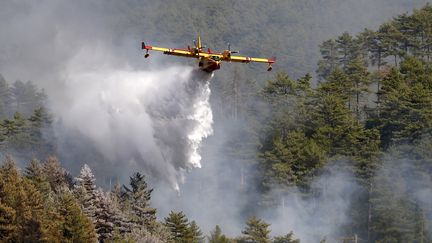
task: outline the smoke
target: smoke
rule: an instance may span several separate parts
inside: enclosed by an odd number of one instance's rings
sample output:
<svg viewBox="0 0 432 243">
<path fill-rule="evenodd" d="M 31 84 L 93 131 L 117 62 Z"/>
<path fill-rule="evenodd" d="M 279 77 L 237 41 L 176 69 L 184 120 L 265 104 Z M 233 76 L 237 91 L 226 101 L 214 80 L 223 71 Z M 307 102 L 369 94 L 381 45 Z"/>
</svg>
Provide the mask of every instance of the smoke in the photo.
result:
<svg viewBox="0 0 432 243">
<path fill-rule="evenodd" d="M 432 182 L 430 158 L 430 137 L 421 141 L 415 145 L 408 145 L 395 147 L 389 153 L 384 156 L 382 163 L 374 178 L 372 186 L 373 196 L 373 200 L 377 201 L 375 208 L 379 209 L 383 206 L 382 203 L 386 203 L 386 210 L 391 210 L 394 220 L 388 223 L 392 226 L 397 228 L 404 224 L 403 229 L 408 233 L 420 235 L 419 230 L 422 230 L 421 234 L 428 233 L 428 238 L 432 238 Z M 385 218 L 390 216 L 384 214 Z M 382 220 L 388 219 L 384 218 Z"/>
<path fill-rule="evenodd" d="M 350 221 L 349 212 L 354 195 L 360 191 L 360 187 L 357 183 L 353 174 L 339 165 L 329 165 L 324 168 L 325 172 L 311 183 L 311 193 L 306 195 L 295 188 L 292 188 L 291 192 L 282 194 L 275 190 L 271 193 L 272 197 L 280 200 L 276 209 L 271 209 L 263 216 L 269 220 L 273 234 L 280 235 L 293 231 L 296 237 L 301 239 L 302 242 L 319 242 L 324 239 L 326 239 L 331 242 L 337 242 L 343 235 L 342 230 Z M 346 162 L 340 162 L 341 165 Z"/>
<path fill-rule="evenodd" d="M 74 132 L 89 140 L 109 163 L 120 163 L 123 168 L 134 168 L 149 171 L 153 178 L 165 179 L 178 191 L 178 181 L 182 180 L 184 171 L 201 167 L 199 150 L 202 139 L 212 134 L 212 114 L 209 102 L 210 91 L 209 86 L 210 75 L 187 67 L 166 67 L 162 70 L 142 71 L 125 66 L 121 67 L 111 62 L 115 57 L 110 56 L 102 47 L 87 47 L 80 50 L 65 66 L 61 79 L 64 83 L 62 98 L 57 98 L 52 104 L 53 113 L 61 120 L 57 126 L 57 133 L 60 141 L 69 139 L 62 131 Z M 62 148 L 66 154 L 67 148 Z"/>
</svg>

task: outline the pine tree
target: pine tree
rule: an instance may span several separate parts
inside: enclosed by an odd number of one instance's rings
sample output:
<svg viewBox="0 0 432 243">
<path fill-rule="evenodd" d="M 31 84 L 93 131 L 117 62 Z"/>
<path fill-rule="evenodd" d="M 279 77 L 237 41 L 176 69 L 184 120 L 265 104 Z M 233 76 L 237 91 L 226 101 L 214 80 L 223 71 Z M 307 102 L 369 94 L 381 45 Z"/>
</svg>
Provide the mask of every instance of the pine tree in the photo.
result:
<svg viewBox="0 0 432 243">
<path fill-rule="evenodd" d="M 4 204 L 0 201 L 0 238 L 2 242 L 7 242 L 12 241 L 14 233 L 16 229 L 16 225 L 14 223 L 15 217 L 15 211 L 10 207 Z"/>
<path fill-rule="evenodd" d="M 33 147 L 32 149 L 37 152 L 38 157 L 44 157 L 53 154 L 55 151 L 54 145 L 55 141 L 53 131 L 51 126 L 52 122 L 52 118 L 43 107 L 38 107 L 33 113 L 29 119 L 30 124 L 29 133 L 31 143 Z"/>
<path fill-rule="evenodd" d="M 65 241 L 70 242 L 95 242 L 97 238 L 95 230 L 90 218 L 85 215 L 80 208 L 77 201 L 69 191 L 65 190 L 59 194 L 59 203 L 58 208 L 60 213 L 64 220 L 62 231 L 63 236 Z"/>
<path fill-rule="evenodd" d="M 428 85 L 429 81 L 425 76 L 431 75 L 426 72 L 427 68 L 423 66 L 422 62 L 414 58 L 408 58 L 401 63 L 400 71 L 397 69 L 391 69 L 389 73 L 382 79 L 383 86 L 380 94 L 381 106 L 371 117 L 368 122 L 368 126 L 375 127 L 380 130 L 381 136 L 381 144 L 384 149 L 388 148 L 393 144 L 412 143 L 421 139 L 423 133 L 429 130 L 432 126 L 431 122 L 432 116 L 432 103 L 431 94 L 432 90 Z"/>
<path fill-rule="evenodd" d="M 360 108 L 362 102 L 363 103 L 361 99 L 363 95 L 368 93 L 368 88 L 371 82 L 370 75 L 368 71 L 366 66 L 364 66 L 364 61 L 360 58 L 355 58 L 350 62 L 346 68 L 346 71 L 350 85 L 351 96 L 354 96 L 354 105 L 353 109 L 358 119 L 362 119 L 361 114 Z"/>
<path fill-rule="evenodd" d="M 320 49 L 322 60 L 319 61 L 318 66 L 317 74 L 321 80 L 325 79 L 335 70 L 339 67 L 338 53 L 337 44 L 334 40 L 330 39 L 330 40 L 325 41 L 320 45 Z"/>
<path fill-rule="evenodd" d="M 44 92 L 38 92 L 37 89 L 33 83 L 29 81 L 25 82 L 18 80 L 13 83 L 13 84 L 10 90 L 12 94 L 14 106 L 14 110 L 26 116 L 30 116 L 34 110 L 42 106 L 46 98 Z"/>
<path fill-rule="evenodd" d="M 22 181 L 23 187 L 26 192 L 27 199 L 28 203 L 27 204 L 31 211 L 32 216 L 28 223 L 28 224 L 24 233 L 26 237 L 24 242 L 34 242 L 38 240 L 49 242 L 61 242 L 61 218 L 52 202 L 47 200 L 46 196 L 42 195 L 28 179 L 24 178 Z"/>
<path fill-rule="evenodd" d="M 83 211 L 89 218 L 91 218 L 97 232 L 98 228 L 97 227 L 97 223 L 96 214 L 99 200 L 95 182 L 96 180 L 90 168 L 87 164 L 83 164 L 85 165 L 81 168 L 80 175 L 76 178 L 77 184 L 74 189 L 74 193 L 79 200 Z M 99 239 L 99 233 L 98 236 Z"/>
<path fill-rule="evenodd" d="M 262 243 L 266 243 L 270 242 L 270 230 L 267 228 L 271 225 L 269 224 L 268 224 L 262 220 L 254 216 L 250 218 L 249 218 L 246 223 L 246 227 L 242 232 L 245 236 L 244 240 L 251 242 Z"/>
<path fill-rule="evenodd" d="M 326 82 L 321 83 L 319 86 L 319 92 L 327 96 L 331 95 L 335 95 L 342 99 L 346 104 L 346 107 L 350 109 L 351 105 L 351 95 L 352 97 L 351 87 L 348 75 L 344 73 L 341 69 L 337 68 L 328 76 Z"/>
<path fill-rule="evenodd" d="M 372 65 L 376 65 L 378 69 L 378 71 L 381 71 L 381 69 L 386 63 L 385 59 L 386 59 L 388 55 L 388 51 L 385 46 L 382 39 L 382 34 L 379 29 L 377 32 L 371 31 L 367 31 L 365 34 L 369 43 L 368 44 L 368 50 L 370 53 L 370 60 Z"/>
<path fill-rule="evenodd" d="M 10 89 L 8 84 L 2 75 L 0 73 L 0 119 L 4 119 L 8 118 L 11 114 L 10 115 L 11 109 L 11 96 Z"/>
<path fill-rule="evenodd" d="M 164 220 L 164 224 L 168 229 L 170 231 L 173 238 L 174 242 L 179 243 L 183 243 L 190 242 L 193 238 L 192 234 L 191 233 L 189 224 L 185 214 L 181 211 L 177 213 L 172 211 L 171 211 L 169 215 Z"/>
<path fill-rule="evenodd" d="M 404 185 L 403 180 L 400 180 L 402 171 L 389 168 L 385 168 L 375 177 L 374 184 L 375 185 L 371 195 L 372 213 L 372 223 L 371 227 L 372 231 L 372 241 L 379 242 L 414 242 L 415 234 L 415 222 L 414 205 L 406 194 L 408 188 Z M 394 162 L 398 162 L 396 159 Z"/>
<path fill-rule="evenodd" d="M 104 242 L 112 238 L 114 231 L 115 224 L 114 224 L 116 220 L 115 215 L 109 203 L 108 198 L 101 189 L 95 191 L 95 206 L 96 210 L 93 218 L 96 232 L 98 236 L 99 241 Z"/>
<path fill-rule="evenodd" d="M 202 243 L 204 242 L 204 238 L 202 232 L 199 227 L 195 221 L 191 221 L 189 225 L 190 235 L 191 233 L 192 238 L 190 242 L 195 243 Z"/>
<path fill-rule="evenodd" d="M 69 184 L 68 179 L 68 175 L 65 169 L 61 166 L 60 162 L 57 158 L 53 156 L 49 156 L 43 164 L 43 171 L 51 187 L 51 190 L 55 192 L 61 191 L 65 188 L 70 188 L 71 185 Z"/>
<path fill-rule="evenodd" d="M 156 209 L 150 207 L 151 194 L 153 191 L 153 189 L 148 188 L 147 182 L 145 180 L 145 176 L 137 172 L 130 177 L 130 184 L 131 188 L 124 186 L 125 193 L 124 195 L 131 208 L 132 219 L 136 224 L 140 226 L 144 226 L 151 231 L 152 224 L 156 221 Z"/>
<path fill-rule="evenodd" d="M 131 211 L 130 210 L 130 205 L 124 205 L 129 202 L 125 198 L 125 192 L 121 190 L 121 186 L 117 183 L 114 188 L 112 192 L 107 195 L 107 201 L 114 216 L 113 218 L 116 231 L 116 233 L 119 237 L 123 236 L 127 233 L 131 232 L 136 225 L 129 219 Z M 140 228 L 142 227 L 137 227 Z"/>
<path fill-rule="evenodd" d="M 6 138 L 7 140 L 6 134 L 6 130 L 4 121 L 0 121 L 0 149 L 4 149 L 4 148 L 6 144 Z"/>
<path fill-rule="evenodd" d="M 17 241 L 23 237 L 23 233 L 26 222 L 27 223 L 30 213 L 29 207 L 27 206 L 27 202 L 20 181 L 20 176 L 16 167 L 15 162 L 10 156 L 7 156 L 4 161 L 0 169 L 0 196 L 3 212 L 8 213 L 3 216 L 5 221 L 5 225 L 1 225 L 3 226 L 11 241 Z"/>
<path fill-rule="evenodd" d="M 345 69 L 351 61 L 358 57 L 360 53 L 360 49 L 357 42 L 356 41 L 348 32 L 344 32 L 343 34 L 336 39 L 338 55 L 339 57 L 339 63 L 342 67 L 345 71 Z"/>
<path fill-rule="evenodd" d="M 43 166 L 36 159 L 32 159 L 29 165 L 25 171 L 25 177 L 37 190 L 41 194 L 44 213 L 44 230 L 46 233 L 45 239 L 52 242 L 56 241 L 60 241 L 62 237 L 63 218 L 59 211 L 58 206 L 57 197 L 51 189 L 51 188 L 46 175 L 45 174 Z"/>
<path fill-rule="evenodd" d="M 26 150 L 30 148 L 30 141 L 28 132 L 29 128 L 29 124 L 21 113 L 15 112 L 13 119 L 9 120 L 4 120 L 5 135 L 7 136 L 7 144 L 9 152 L 14 152 L 22 150 Z"/>
<path fill-rule="evenodd" d="M 432 8 L 430 3 L 419 10 L 414 10 L 412 18 L 415 27 L 417 38 L 419 42 L 418 46 L 419 48 L 417 55 L 421 56 L 422 59 L 429 62 L 432 52 L 432 29 L 429 27 L 432 25 L 431 21 L 432 13 Z"/>
<path fill-rule="evenodd" d="M 307 138 L 305 136 L 302 132 L 296 131 L 292 131 L 284 138 L 275 138 L 272 147 L 273 149 L 265 152 L 261 157 L 262 158 L 265 175 L 264 182 L 270 185 L 276 182 L 280 185 L 285 187 L 296 186 L 301 186 L 305 185 L 314 170 L 321 167 L 324 163 L 325 153 L 314 141 Z"/>
<path fill-rule="evenodd" d="M 89 166 L 86 163 L 82 168 L 80 174 L 76 179 L 78 183 L 75 188 L 75 194 L 80 201 L 83 212 L 90 218 L 91 218 L 99 241 L 106 241 L 111 239 L 113 236 L 115 228 L 122 234 L 129 231 L 127 223 L 121 216 L 117 214 L 118 210 L 115 209 L 109 198 L 101 189 L 97 190 L 95 182 L 96 180 Z"/>
<path fill-rule="evenodd" d="M 306 75 L 298 80 L 292 80 L 286 73 L 278 73 L 275 80 L 269 80 L 263 90 L 263 95 L 265 99 L 270 105 L 272 109 L 268 116 L 271 121 L 268 129 L 271 131 L 266 131 L 269 135 L 263 143 L 263 148 L 266 149 L 266 145 L 271 142 L 274 137 L 278 136 L 285 137 L 291 130 L 295 130 L 299 128 L 299 126 L 308 125 L 310 118 L 307 111 L 307 105 L 313 95 L 313 91 L 310 87 L 310 76 Z"/>
<path fill-rule="evenodd" d="M 398 66 L 398 57 L 400 56 L 401 52 L 399 48 L 399 44 L 398 40 L 401 38 L 401 34 L 397 28 L 391 23 L 385 23 L 379 27 L 378 34 L 379 32 L 379 39 L 383 49 L 385 49 L 388 56 L 393 56 L 394 62 L 394 66 Z"/>
<path fill-rule="evenodd" d="M 404 57 L 411 53 L 415 55 L 420 48 L 419 43 L 417 39 L 417 34 L 416 28 L 421 26 L 415 26 L 412 16 L 408 16 L 407 12 L 396 17 L 392 22 L 395 27 L 400 33 L 399 39 L 397 39 L 399 46 L 400 53 L 398 54 L 402 57 Z"/>
<path fill-rule="evenodd" d="M 51 190 L 51 188 L 47 178 L 45 175 L 43 166 L 41 164 L 37 159 L 33 158 L 30 162 L 30 163 L 25 170 L 24 174 L 26 178 L 30 180 L 37 189 L 37 190 L 41 192 L 44 197 L 46 197 L 50 196 Z"/>
<path fill-rule="evenodd" d="M 47 231 L 50 227 L 49 222 L 43 220 L 45 219 L 43 200 L 43 197 L 29 181 L 21 178 L 16 167 L 15 163 L 12 158 L 7 157 L 0 169 L 0 196 L 2 204 L 14 210 L 15 212 L 14 226 L 16 229 L 11 237 L 12 241 L 23 242 L 35 242 L 41 239 L 55 239 L 51 237 L 56 233 Z"/>
<path fill-rule="evenodd" d="M 214 230 L 210 232 L 210 236 L 206 237 L 208 238 L 208 243 L 229 243 L 229 239 L 223 234 L 221 229 L 217 224 Z"/>
<path fill-rule="evenodd" d="M 291 232 L 284 236 L 278 236 L 273 239 L 272 243 L 300 243 L 300 240 L 298 239 L 294 239 L 294 235 L 292 231 Z"/>
</svg>

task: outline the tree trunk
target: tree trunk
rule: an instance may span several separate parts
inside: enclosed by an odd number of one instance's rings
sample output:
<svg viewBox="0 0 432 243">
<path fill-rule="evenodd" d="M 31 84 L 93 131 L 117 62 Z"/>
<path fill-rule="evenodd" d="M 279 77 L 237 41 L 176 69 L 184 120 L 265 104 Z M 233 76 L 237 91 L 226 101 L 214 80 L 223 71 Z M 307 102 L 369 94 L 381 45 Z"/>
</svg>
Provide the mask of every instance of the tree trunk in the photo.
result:
<svg viewBox="0 0 432 243">
<path fill-rule="evenodd" d="M 372 188 L 372 182 L 369 183 L 368 198 L 368 218 L 367 229 L 368 243 L 371 243 L 371 233 L 372 215 L 372 206 L 371 202 Z"/>
</svg>

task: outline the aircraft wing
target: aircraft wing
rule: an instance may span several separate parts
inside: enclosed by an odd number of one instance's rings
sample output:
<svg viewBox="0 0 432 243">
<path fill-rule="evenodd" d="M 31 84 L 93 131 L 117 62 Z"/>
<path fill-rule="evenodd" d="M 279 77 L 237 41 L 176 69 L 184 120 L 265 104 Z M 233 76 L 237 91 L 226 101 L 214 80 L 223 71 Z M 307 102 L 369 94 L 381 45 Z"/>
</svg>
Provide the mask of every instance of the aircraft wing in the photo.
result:
<svg viewBox="0 0 432 243">
<path fill-rule="evenodd" d="M 229 59 L 229 61 L 234 62 L 240 62 L 245 63 L 254 62 L 267 63 L 271 64 L 275 63 L 276 59 L 274 57 L 272 58 L 255 58 L 251 57 L 235 56 L 231 56 Z"/>
<path fill-rule="evenodd" d="M 144 49 L 148 51 L 148 50 L 159 51 L 165 53 L 163 54 L 171 55 L 187 57 L 191 57 L 198 58 L 198 55 L 193 52 L 188 50 L 178 49 L 174 49 L 159 47 L 145 45 L 144 41 L 143 43 L 142 41 L 142 47 L 143 51 Z"/>
<path fill-rule="evenodd" d="M 210 58 L 211 57 L 215 57 L 222 58 L 223 56 L 221 54 L 217 53 L 211 53 L 203 52 L 199 52 L 197 55 L 200 57 Z"/>
</svg>

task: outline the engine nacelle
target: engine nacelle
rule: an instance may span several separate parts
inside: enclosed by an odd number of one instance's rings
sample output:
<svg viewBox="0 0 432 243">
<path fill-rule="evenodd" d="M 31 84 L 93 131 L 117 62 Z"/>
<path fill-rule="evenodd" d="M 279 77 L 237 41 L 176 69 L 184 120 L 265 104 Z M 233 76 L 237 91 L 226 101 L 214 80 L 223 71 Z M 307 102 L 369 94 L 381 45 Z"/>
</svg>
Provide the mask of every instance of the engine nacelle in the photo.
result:
<svg viewBox="0 0 432 243">
<path fill-rule="evenodd" d="M 222 53 L 223 57 L 223 58 L 227 59 L 231 58 L 231 52 L 228 50 L 226 50 Z"/>
</svg>

